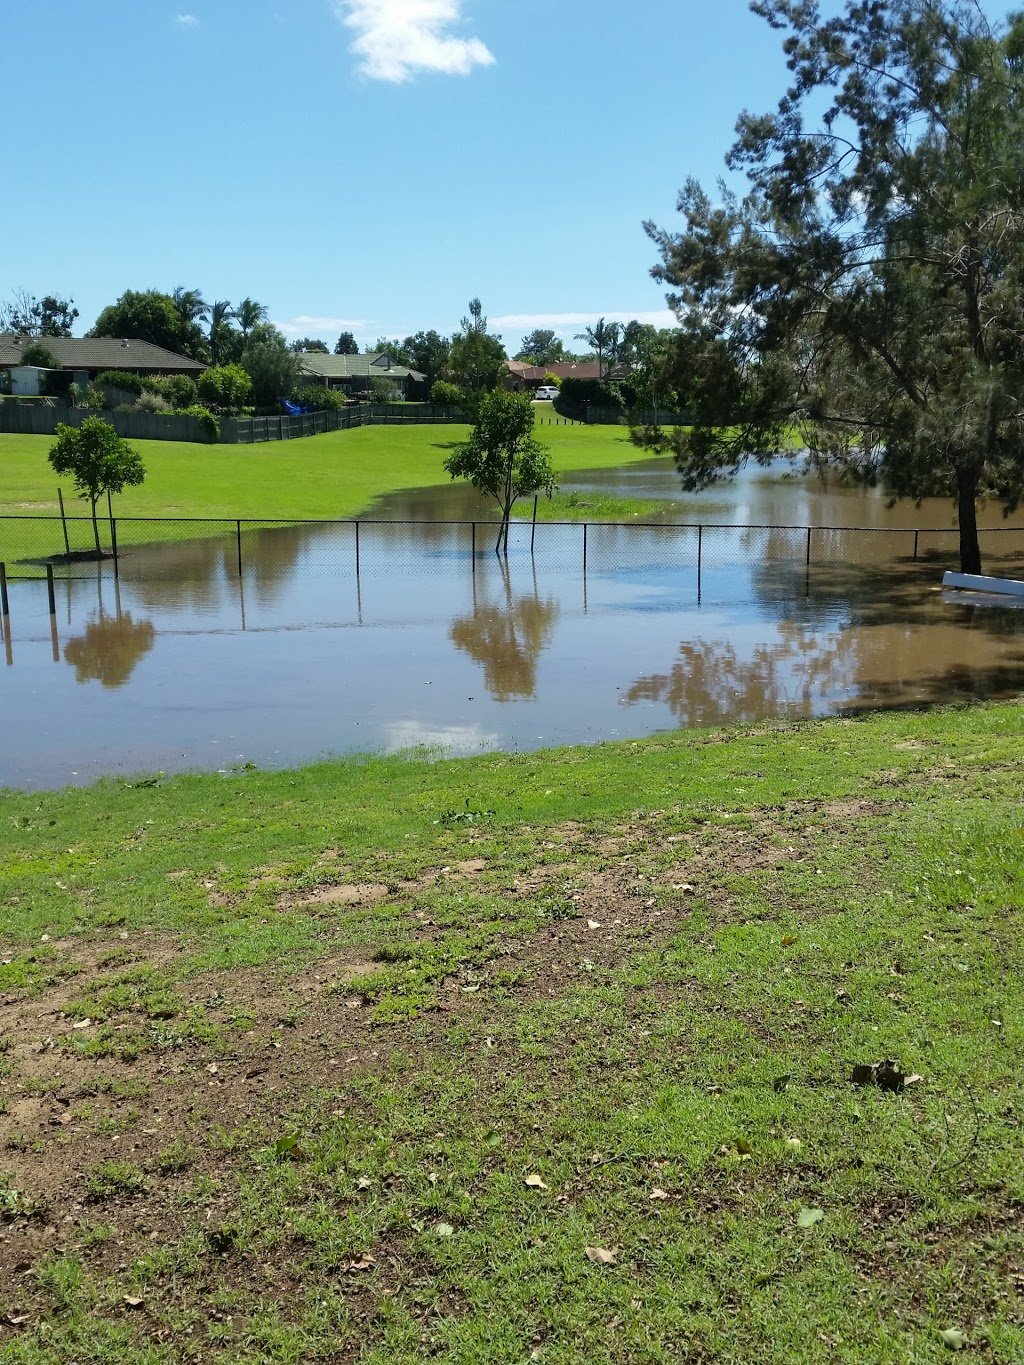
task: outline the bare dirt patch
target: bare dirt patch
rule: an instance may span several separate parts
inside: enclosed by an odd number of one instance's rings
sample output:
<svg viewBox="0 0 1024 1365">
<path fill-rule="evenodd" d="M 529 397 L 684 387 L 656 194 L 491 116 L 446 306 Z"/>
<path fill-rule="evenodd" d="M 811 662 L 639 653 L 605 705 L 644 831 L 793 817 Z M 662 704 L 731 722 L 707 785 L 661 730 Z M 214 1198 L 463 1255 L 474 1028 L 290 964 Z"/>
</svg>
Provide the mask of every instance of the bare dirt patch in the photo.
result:
<svg viewBox="0 0 1024 1365">
<path fill-rule="evenodd" d="M 516 1002 L 556 997 L 672 940 L 699 901 L 728 908 L 722 880 L 737 873 L 770 872 L 793 859 L 807 858 L 825 823 L 837 834 L 861 820 L 892 812 L 884 802 L 791 803 L 783 813 L 761 812 L 743 828 L 720 825 L 671 834 L 656 821 L 638 819 L 596 836 L 578 825 L 551 832 L 524 856 L 523 868 L 495 870 L 484 857 L 467 858 L 402 883 L 345 881 L 284 893 L 276 904 L 293 914 L 324 905 L 375 906 L 390 896 L 399 906 L 438 882 L 488 883 L 511 901 L 524 901 L 551 886 L 566 909 L 531 933 L 498 934 L 488 958 L 472 955 L 438 985 L 436 1008 L 408 1027 L 375 1023 L 371 1000 L 346 987 L 381 968 L 366 948 L 325 938 L 321 953 L 297 968 L 266 966 L 181 976 L 188 948 L 173 936 L 109 930 L 62 944 L 54 956 L 70 973 L 3 1000 L 0 1034 L 10 1042 L 0 1058 L 0 1095 L 6 1103 L 0 1169 L 33 1209 L 0 1225 L 0 1282 L 9 1282 L 54 1248 L 80 1245 L 87 1225 L 101 1219 L 115 1230 L 109 1242 L 83 1253 L 97 1272 L 126 1263 L 157 1234 L 165 1242 L 199 1222 L 214 1225 L 228 1206 L 244 1151 L 215 1135 L 282 1127 L 309 1096 L 386 1065 L 397 1048 L 407 1055 L 442 1047 L 454 1020 L 485 1021 Z M 171 974 L 181 1004 L 175 1019 L 150 1019 L 126 1009 L 105 1022 L 110 1051 L 95 1051 L 102 1030 L 67 1012 L 93 981 L 145 963 Z M 145 1190 L 94 1205 L 88 1193 L 87 1176 L 100 1162 L 126 1161 L 141 1172 Z M 406 932 L 414 943 L 443 932 L 427 917 L 410 915 Z M 671 988 L 702 998 L 701 988 L 681 982 Z M 137 1034 L 146 1043 L 135 1053 L 121 1044 Z M 574 846 L 591 859 L 571 862 Z M 179 1162 L 166 1157 L 172 1146 L 182 1152 Z"/>
</svg>

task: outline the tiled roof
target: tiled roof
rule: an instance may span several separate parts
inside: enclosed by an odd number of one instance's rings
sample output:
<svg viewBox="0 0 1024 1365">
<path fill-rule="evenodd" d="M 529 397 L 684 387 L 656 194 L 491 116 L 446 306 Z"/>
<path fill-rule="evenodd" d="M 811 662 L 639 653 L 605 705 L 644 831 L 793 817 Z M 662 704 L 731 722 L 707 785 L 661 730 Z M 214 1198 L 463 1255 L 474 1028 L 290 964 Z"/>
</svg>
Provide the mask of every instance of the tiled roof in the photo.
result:
<svg viewBox="0 0 1024 1365">
<path fill-rule="evenodd" d="M 23 337 L 0 333 L 0 369 L 19 365 L 24 348 L 34 342 L 42 343 L 53 355 L 62 369 L 105 370 L 172 370 L 197 373 L 207 369 L 204 364 L 181 356 L 154 344 L 136 339 L 103 338 Z"/>
<path fill-rule="evenodd" d="M 601 370 L 597 361 L 557 362 L 544 366 L 529 365 L 523 362 L 507 361 L 509 371 L 521 379 L 542 383 L 546 374 L 553 374 L 561 380 L 568 378 L 595 379 L 619 376 L 626 371 L 620 366 L 609 366 L 608 362 L 604 362 L 602 377 Z"/>
<path fill-rule="evenodd" d="M 350 355 L 328 355 L 316 352 L 303 352 L 300 356 L 302 368 L 305 373 L 328 379 L 355 378 L 381 378 L 404 379 L 410 376 L 418 380 L 424 377 L 408 367 L 392 363 L 390 367 L 381 353 Z"/>
</svg>

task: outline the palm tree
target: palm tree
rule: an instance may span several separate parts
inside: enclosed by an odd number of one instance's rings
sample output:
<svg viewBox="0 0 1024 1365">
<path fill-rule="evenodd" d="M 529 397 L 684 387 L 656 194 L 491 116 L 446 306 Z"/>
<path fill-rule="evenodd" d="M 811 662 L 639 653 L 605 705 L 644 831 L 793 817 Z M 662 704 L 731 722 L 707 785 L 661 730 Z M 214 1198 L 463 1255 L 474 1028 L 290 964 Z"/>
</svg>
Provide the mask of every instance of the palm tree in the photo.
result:
<svg viewBox="0 0 1024 1365">
<path fill-rule="evenodd" d="M 246 297 L 240 303 L 235 311 L 235 317 L 239 322 L 243 337 L 247 338 L 251 330 L 261 322 L 265 321 L 268 316 L 267 308 L 250 297 Z"/>
<path fill-rule="evenodd" d="M 188 327 L 207 318 L 209 311 L 209 307 L 203 298 L 199 290 L 189 289 L 179 286 L 174 289 L 172 296 L 175 308 L 183 324 Z"/>
<path fill-rule="evenodd" d="M 586 341 L 597 354 L 599 369 L 599 377 L 604 377 L 603 361 L 606 354 L 613 359 L 620 334 L 620 328 L 618 322 L 606 323 L 603 315 L 593 327 L 587 327 L 583 333 L 577 334 L 574 339 Z"/>
<path fill-rule="evenodd" d="M 217 366 L 222 332 L 236 315 L 229 301 L 215 301 L 209 308 L 209 340 L 212 366 Z"/>
</svg>

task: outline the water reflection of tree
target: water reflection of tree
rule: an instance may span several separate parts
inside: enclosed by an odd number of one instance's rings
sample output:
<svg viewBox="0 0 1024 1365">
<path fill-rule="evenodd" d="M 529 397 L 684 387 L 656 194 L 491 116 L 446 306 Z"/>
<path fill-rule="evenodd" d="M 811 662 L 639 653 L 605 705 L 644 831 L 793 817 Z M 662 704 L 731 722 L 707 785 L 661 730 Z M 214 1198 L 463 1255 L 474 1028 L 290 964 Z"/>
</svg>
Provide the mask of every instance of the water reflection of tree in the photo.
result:
<svg viewBox="0 0 1024 1365">
<path fill-rule="evenodd" d="M 238 537 L 233 523 L 230 532 L 188 540 L 159 541 L 148 545 L 134 545 L 122 555 L 121 572 L 145 607 L 155 607 L 215 609 L 220 604 L 225 583 L 238 588 Z M 321 539 L 340 541 L 337 552 L 339 563 L 352 559 L 351 532 L 348 527 L 290 526 L 259 527 L 248 530 L 242 525 L 242 559 L 247 585 L 253 588 L 257 601 L 268 606 L 295 574 L 295 566 L 303 549 Z"/>
<path fill-rule="evenodd" d="M 682 642 L 678 658 L 667 673 L 642 676 L 623 694 L 624 705 L 645 701 L 666 704 L 680 725 L 688 727 L 753 721 L 784 714 L 809 715 L 819 712 L 828 696 L 841 686 L 856 659 L 851 659 L 840 635 L 806 632 L 802 627 L 782 622 L 778 641 L 756 645 L 748 658 L 742 658 L 733 642 L 718 640 Z"/>
<path fill-rule="evenodd" d="M 534 696 L 536 688 L 536 667 L 539 654 L 549 642 L 561 609 L 552 598 L 541 599 L 534 584 L 533 592 L 513 599 L 508 564 L 504 561 L 500 567 L 504 591 L 504 602 L 475 604 L 472 614 L 453 620 L 448 635 L 455 645 L 483 667 L 486 686 L 494 699 L 501 702 Z"/>
<path fill-rule="evenodd" d="M 98 680 L 105 688 L 117 688 L 127 684 L 138 661 L 152 648 L 157 633 L 150 620 L 135 621 L 130 613 L 118 611 L 114 616 L 105 614 L 101 605 L 98 617 L 87 622 L 83 634 L 70 638 L 64 650 L 65 661 L 75 669 L 78 684 Z"/>
</svg>

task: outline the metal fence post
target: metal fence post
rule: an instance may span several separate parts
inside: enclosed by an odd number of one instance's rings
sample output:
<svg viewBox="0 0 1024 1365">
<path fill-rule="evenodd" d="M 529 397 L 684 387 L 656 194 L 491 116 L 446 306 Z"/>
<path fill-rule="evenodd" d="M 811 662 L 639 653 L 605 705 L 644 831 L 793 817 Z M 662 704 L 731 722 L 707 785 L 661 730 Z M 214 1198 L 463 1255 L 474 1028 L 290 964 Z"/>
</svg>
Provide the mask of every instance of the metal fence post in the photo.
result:
<svg viewBox="0 0 1024 1365">
<path fill-rule="evenodd" d="M 472 558 L 472 569 L 475 576 L 476 570 L 476 536 L 477 524 L 473 520 L 472 525 L 471 558 Z"/>
<path fill-rule="evenodd" d="M 56 616 L 56 610 L 53 567 L 51 563 L 47 563 L 46 567 L 47 589 L 50 616 Z"/>
<path fill-rule="evenodd" d="M 110 525 L 114 570 L 115 581 L 119 578 L 119 562 L 117 538 L 116 525 L 116 519 L 111 518 Z"/>
<path fill-rule="evenodd" d="M 538 496 L 535 494 L 533 509 L 533 514 L 531 536 L 531 556 L 534 551 L 535 536 L 537 519 L 538 501 Z"/>
<path fill-rule="evenodd" d="M 240 519 L 236 519 L 236 531 L 237 559 L 238 575 L 241 580 L 243 572 L 241 523 Z"/>
<path fill-rule="evenodd" d="M 702 583 L 702 547 L 703 529 L 702 525 L 698 525 L 698 544 L 697 567 L 697 583 L 698 599 L 700 599 Z"/>
<path fill-rule="evenodd" d="M 919 533 L 919 528 L 914 531 L 914 541 L 913 560 L 917 562 L 918 556 Z"/>
<path fill-rule="evenodd" d="M 6 566 L 6 562 L 0 562 L 0 613 L 5 617 L 9 617 L 9 604 Z"/>
<path fill-rule="evenodd" d="M 355 526 L 355 560 L 356 572 L 357 578 L 360 574 L 360 523 L 356 519 Z"/>
<path fill-rule="evenodd" d="M 58 487 L 58 494 L 64 541 L 66 554 L 70 556 L 70 548 L 65 510 L 61 487 Z"/>
<path fill-rule="evenodd" d="M 587 535 L 588 527 L 586 521 L 583 524 L 583 572 L 586 576 L 587 564 Z"/>
<path fill-rule="evenodd" d="M 806 552 L 806 566 L 809 567 L 811 563 L 812 528 L 809 526 L 807 529 Z"/>
</svg>

